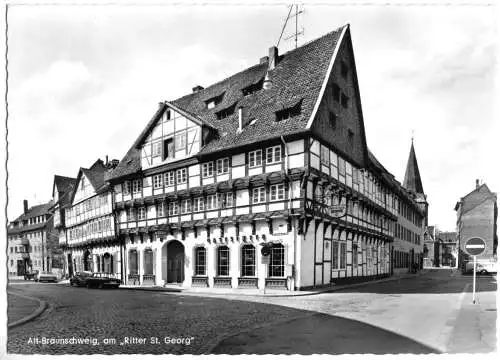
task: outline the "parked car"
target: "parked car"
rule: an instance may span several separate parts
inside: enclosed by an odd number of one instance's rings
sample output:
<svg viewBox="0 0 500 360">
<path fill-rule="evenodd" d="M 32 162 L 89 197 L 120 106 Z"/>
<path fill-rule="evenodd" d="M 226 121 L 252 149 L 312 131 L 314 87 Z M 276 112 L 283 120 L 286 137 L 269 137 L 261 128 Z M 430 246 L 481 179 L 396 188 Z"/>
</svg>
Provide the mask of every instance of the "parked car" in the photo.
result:
<svg viewBox="0 0 500 360">
<path fill-rule="evenodd" d="M 86 284 L 87 288 L 96 287 L 101 289 L 105 287 L 108 287 L 117 288 L 120 286 L 121 280 L 116 278 L 111 274 L 101 273 L 92 273 L 92 275 L 87 278 L 87 282 Z"/>
<path fill-rule="evenodd" d="M 91 272 L 87 271 L 83 271 L 81 272 L 76 272 L 70 279 L 70 285 L 73 286 L 86 286 L 87 284 L 87 280 L 92 274 Z"/>
<path fill-rule="evenodd" d="M 497 273 L 497 262 L 488 260 L 483 260 L 481 259 L 477 261 L 476 268 L 476 274 L 488 275 L 489 274 L 493 273 Z M 472 261 L 465 263 L 465 271 L 462 273 L 472 273 L 474 265 L 473 261 Z"/>
<path fill-rule="evenodd" d="M 47 282 L 57 282 L 58 280 L 56 274 L 46 271 L 41 271 L 43 272 L 39 272 L 35 277 L 35 281 L 38 282 L 46 281 Z"/>
<path fill-rule="evenodd" d="M 35 280 L 35 279 L 39 272 L 39 270 L 32 270 L 34 271 L 30 271 L 25 274 L 24 277 L 25 280 Z"/>
</svg>

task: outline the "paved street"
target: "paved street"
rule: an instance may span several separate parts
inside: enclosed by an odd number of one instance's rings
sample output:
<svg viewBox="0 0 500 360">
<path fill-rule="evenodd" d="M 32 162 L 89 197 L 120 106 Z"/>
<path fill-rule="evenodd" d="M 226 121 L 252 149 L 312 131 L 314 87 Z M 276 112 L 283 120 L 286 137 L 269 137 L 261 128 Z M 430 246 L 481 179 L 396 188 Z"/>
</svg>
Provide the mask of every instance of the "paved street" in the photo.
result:
<svg viewBox="0 0 500 360">
<path fill-rule="evenodd" d="M 295 297 L 262 297 L 238 295 L 217 295 L 209 296 L 193 293 L 164 293 L 128 290 L 102 290 L 70 287 L 62 284 L 22 284 L 10 286 L 10 290 L 40 298 L 50 304 L 48 310 L 31 322 L 8 331 L 8 351 L 15 353 L 79 354 L 146 353 L 198 354 L 207 352 L 220 353 L 331 353 L 373 353 L 486 352 L 494 350 L 496 329 L 495 280 L 492 276 L 478 278 L 479 304 L 471 305 L 471 277 L 458 275 L 452 276 L 452 270 L 433 270 L 419 277 L 368 285 L 337 292 Z M 42 341 L 42 337 L 50 339 L 92 338 L 100 344 L 36 344 L 35 337 Z M 165 343 L 166 337 L 184 343 L 180 344 Z M 464 338 L 471 339 L 469 348 L 464 348 Z M 105 344 L 105 339 L 115 339 L 117 344 Z M 158 338 L 158 344 L 150 344 L 152 336 Z"/>
</svg>

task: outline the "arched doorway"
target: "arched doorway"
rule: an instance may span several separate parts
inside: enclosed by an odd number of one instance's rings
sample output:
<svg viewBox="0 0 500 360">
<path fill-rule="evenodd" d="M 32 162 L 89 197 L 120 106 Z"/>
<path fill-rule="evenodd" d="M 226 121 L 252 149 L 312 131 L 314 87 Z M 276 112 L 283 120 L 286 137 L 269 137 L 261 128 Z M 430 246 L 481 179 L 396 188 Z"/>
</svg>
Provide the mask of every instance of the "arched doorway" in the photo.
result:
<svg viewBox="0 0 500 360">
<path fill-rule="evenodd" d="M 182 243 L 176 240 L 172 240 L 162 247 L 162 276 L 163 280 L 167 283 L 182 283 L 184 280 L 184 259 L 185 255 L 184 251 L 184 247 Z"/>
<path fill-rule="evenodd" d="M 86 250 L 84 253 L 83 259 L 84 271 L 92 271 L 92 259 L 91 254 L 89 250 Z"/>
<path fill-rule="evenodd" d="M 107 251 L 103 256 L 103 272 L 106 273 L 113 273 L 113 260 L 112 255 L 110 255 Z"/>
</svg>

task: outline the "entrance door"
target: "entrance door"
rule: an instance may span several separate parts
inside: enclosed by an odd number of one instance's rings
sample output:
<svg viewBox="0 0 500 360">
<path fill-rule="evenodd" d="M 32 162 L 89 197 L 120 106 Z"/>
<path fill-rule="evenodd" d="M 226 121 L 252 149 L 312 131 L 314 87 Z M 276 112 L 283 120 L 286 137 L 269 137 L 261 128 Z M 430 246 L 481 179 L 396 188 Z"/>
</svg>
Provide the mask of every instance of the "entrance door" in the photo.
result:
<svg viewBox="0 0 500 360">
<path fill-rule="evenodd" d="M 20 276 L 25 275 L 25 264 L 24 260 L 17 260 L 17 275 Z"/>
<path fill-rule="evenodd" d="M 174 240 L 167 244 L 167 283 L 182 283 L 184 280 L 184 246 L 178 241 Z"/>
<path fill-rule="evenodd" d="M 83 258 L 84 266 L 84 271 L 92 271 L 93 266 L 92 265 L 92 258 L 90 252 L 87 250 L 84 254 L 84 260 Z"/>
<path fill-rule="evenodd" d="M 73 264 L 72 257 L 71 253 L 68 253 L 67 257 L 68 269 L 68 273 L 70 277 L 73 276 Z"/>
</svg>

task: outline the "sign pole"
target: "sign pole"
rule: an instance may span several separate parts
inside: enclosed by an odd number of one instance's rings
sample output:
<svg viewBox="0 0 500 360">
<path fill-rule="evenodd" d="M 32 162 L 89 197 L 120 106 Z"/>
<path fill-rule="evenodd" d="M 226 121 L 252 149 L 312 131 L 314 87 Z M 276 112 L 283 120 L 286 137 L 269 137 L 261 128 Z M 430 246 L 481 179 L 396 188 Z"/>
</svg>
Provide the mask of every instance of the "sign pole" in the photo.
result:
<svg viewBox="0 0 500 360">
<path fill-rule="evenodd" d="M 475 299 L 476 281 L 476 256 L 474 256 L 473 275 L 473 294 L 472 303 L 475 304 Z"/>
</svg>

